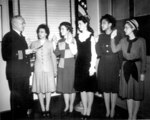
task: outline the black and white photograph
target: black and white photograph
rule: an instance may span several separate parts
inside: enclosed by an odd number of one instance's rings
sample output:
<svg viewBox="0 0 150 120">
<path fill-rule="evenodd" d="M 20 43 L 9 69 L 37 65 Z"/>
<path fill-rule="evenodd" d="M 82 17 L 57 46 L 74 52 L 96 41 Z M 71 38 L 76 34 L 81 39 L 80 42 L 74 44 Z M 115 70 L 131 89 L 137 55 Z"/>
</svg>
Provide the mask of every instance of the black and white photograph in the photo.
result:
<svg viewBox="0 0 150 120">
<path fill-rule="evenodd" d="M 0 0 L 0 120 L 145 120 L 150 119 L 150 46 L 150 0 Z"/>
</svg>

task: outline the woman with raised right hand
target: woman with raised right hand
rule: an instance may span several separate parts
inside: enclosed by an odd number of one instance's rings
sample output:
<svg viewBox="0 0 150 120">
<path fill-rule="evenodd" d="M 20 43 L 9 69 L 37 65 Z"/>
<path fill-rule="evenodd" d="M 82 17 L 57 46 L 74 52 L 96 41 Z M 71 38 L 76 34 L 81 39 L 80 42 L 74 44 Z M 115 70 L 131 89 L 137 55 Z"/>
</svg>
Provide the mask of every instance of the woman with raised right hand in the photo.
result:
<svg viewBox="0 0 150 120">
<path fill-rule="evenodd" d="M 126 37 L 123 38 L 117 46 L 115 42 L 116 40 L 117 31 L 115 30 L 112 32 L 111 37 L 111 47 L 113 52 L 115 53 L 119 51 L 122 51 L 123 55 L 123 61 L 121 69 L 121 73 L 120 88 L 119 95 L 123 98 L 127 100 L 128 116 L 129 114 L 128 119 L 130 120 L 134 120 L 137 118 L 137 114 L 140 106 L 140 101 L 143 100 L 144 96 L 144 83 L 146 68 L 146 46 L 145 39 L 141 37 L 138 36 L 139 25 L 137 21 L 134 19 L 130 19 L 126 21 L 124 28 L 124 30 Z"/>
</svg>

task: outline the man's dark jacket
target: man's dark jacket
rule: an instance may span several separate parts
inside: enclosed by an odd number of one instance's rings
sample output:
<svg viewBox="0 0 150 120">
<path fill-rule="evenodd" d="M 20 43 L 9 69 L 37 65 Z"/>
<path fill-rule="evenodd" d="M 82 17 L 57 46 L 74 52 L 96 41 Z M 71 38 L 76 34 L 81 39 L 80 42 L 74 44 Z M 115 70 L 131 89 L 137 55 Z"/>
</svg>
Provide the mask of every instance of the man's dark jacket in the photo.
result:
<svg viewBox="0 0 150 120">
<path fill-rule="evenodd" d="M 28 77 L 30 76 L 31 71 L 30 64 L 29 55 L 25 55 L 25 50 L 29 48 L 28 47 L 24 37 L 19 35 L 18 33 L 13 30 L 9 32 L 3 37 L 2 44 L 2 55 L 3 59 L 7 62 L 6 69 L 6 73 L 7 79 L 11 78 Z"/>
</svg>

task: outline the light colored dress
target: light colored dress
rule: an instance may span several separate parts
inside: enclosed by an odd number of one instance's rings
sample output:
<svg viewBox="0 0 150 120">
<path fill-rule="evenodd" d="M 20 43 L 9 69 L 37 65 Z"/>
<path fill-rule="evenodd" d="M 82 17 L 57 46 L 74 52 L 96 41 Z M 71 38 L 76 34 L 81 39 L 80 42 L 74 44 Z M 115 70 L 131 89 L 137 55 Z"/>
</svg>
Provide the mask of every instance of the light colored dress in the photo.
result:
<svg viewBox="0 0 150 120">
<path fill-rule="evenodd" d="M 56 88 L 54 76 L 56 72 L 56 58 L 53 52 L 53 47 L 51 42 L 47 40 L 43 45 L 42 47 L 37 50 L 36 54 L 36 58 L 34 68 L 33 83 L 32 88 L 32 92 L 38 93 L 42 93 L 53 92 L 57 89 Z M 31 48 L 37 48 L 41 46 L 41 45 L 40 41 L 36 41 L 32 43 Z"/>
</svg>

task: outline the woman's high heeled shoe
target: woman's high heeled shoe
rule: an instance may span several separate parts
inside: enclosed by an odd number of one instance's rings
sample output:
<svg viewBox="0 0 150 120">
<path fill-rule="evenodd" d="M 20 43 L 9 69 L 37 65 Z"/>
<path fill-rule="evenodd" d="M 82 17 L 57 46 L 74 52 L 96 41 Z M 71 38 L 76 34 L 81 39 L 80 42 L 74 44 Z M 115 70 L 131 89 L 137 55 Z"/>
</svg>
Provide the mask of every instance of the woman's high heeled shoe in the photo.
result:
<svg viewBox="0 0 150 120">
<path fill-rule="evenodd" d="M 86 115 L 82 115 L 81 120 L 87 120 L 88 117 Z"/>
<path fill-rule="evenodd" d="M 52 115 L 50 111 L 46 111 L 46 116 L 50 118 L 52 118 Z"/>
<path fill-rule="evenodd" d="M 44 111 L 42 111 L 41 115 L 43 116 L 41 117 L 46 117 L 46 112 Z"/>
</svg>

